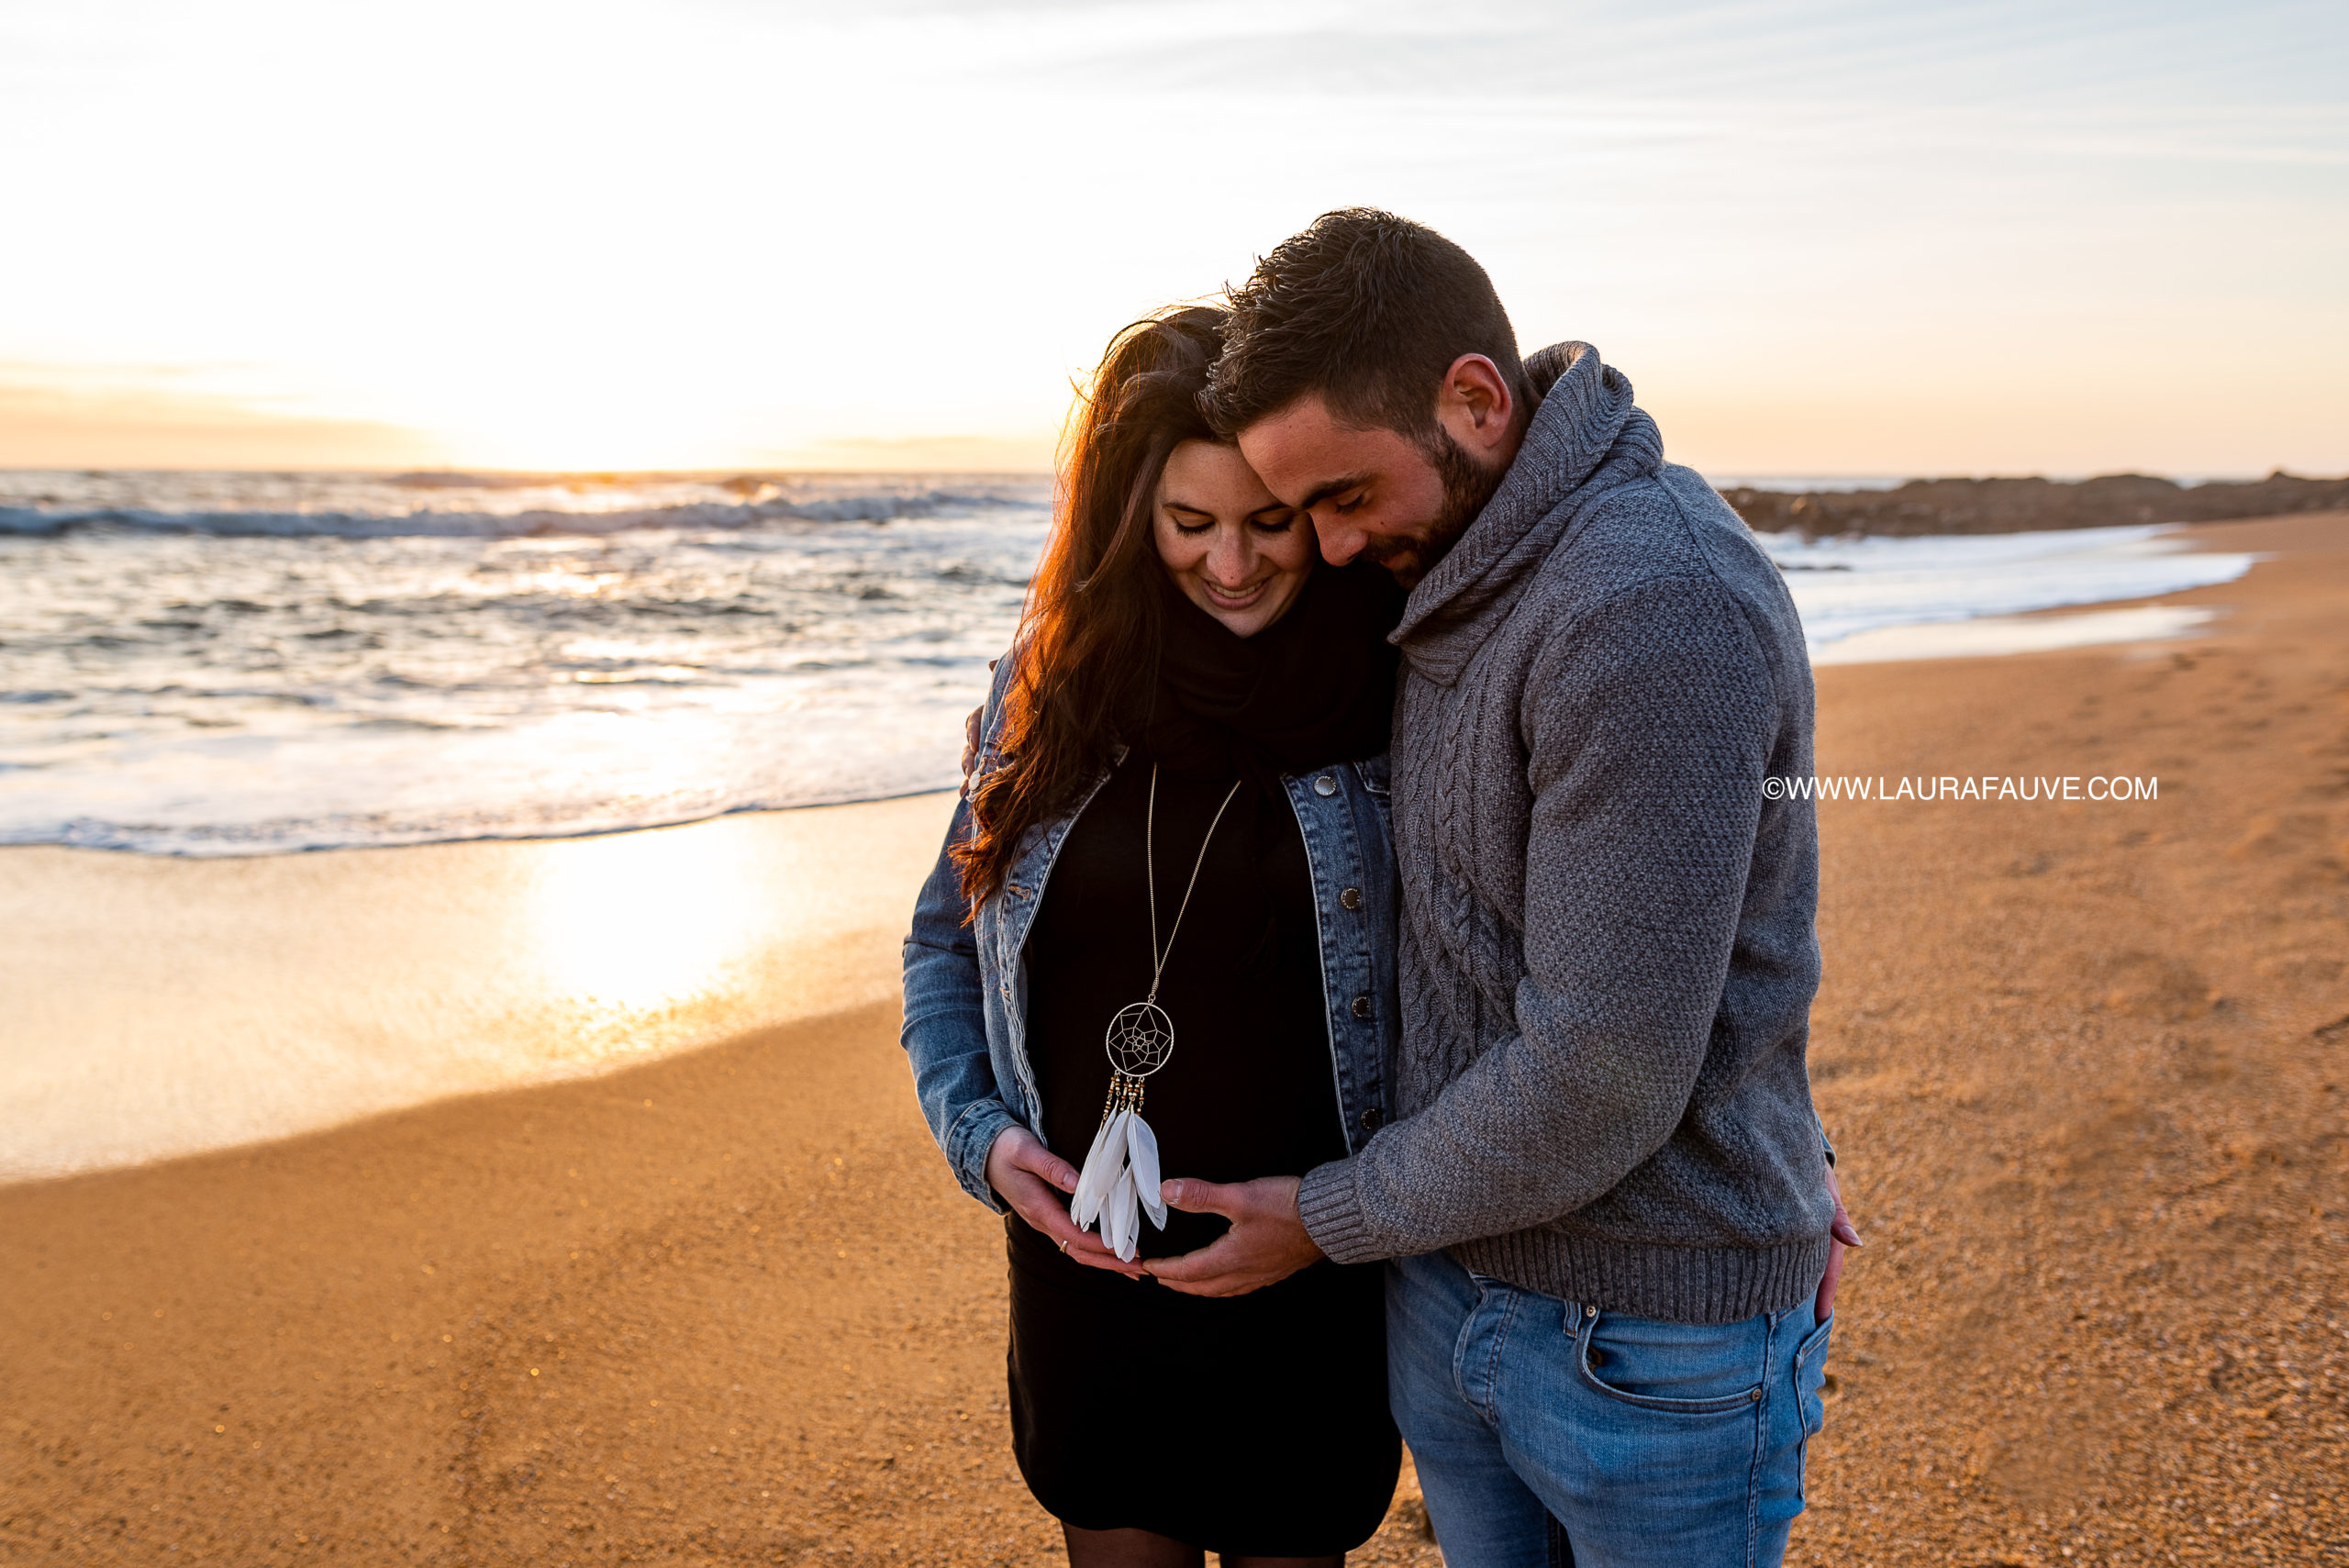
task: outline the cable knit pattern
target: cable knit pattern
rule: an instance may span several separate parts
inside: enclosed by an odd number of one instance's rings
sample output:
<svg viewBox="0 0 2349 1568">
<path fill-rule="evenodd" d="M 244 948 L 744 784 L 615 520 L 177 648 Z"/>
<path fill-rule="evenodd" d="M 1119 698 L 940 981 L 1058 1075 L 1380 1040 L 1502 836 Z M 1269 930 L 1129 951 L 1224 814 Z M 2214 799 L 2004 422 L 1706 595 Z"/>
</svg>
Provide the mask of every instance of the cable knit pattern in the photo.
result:
<svg viewBox="0 0 2349 1568">
<path fill-rule="evenodd" d="M 1763 779 L 1810 773 L 1813 697 L 1801 629 L 1781 578 L 1729 506 L 1692 471 L 1663 464 L 1661 436 L 1624 378 L 1586 345 L 1568 342 L 1528 361 L 1543 397 L 1500 491 L 1412 595 L 1395 639 L 1407 656 L 1395 727 L 1393 811 L 1404 895 L 1397 1119 L 1353 1158 L 1311 1171 L 1299 1197 L 1307 1227 L 1329 1255 L 1347 1262 L 1447 1248 L 1469 1269 L 1579 1303 L 1673 1321 L 1718 1323 L 1794 1306 L 1817 1285 L 1829 1247 L 1823 1144 L 1805 1073 L 1809 1007 L 1818 982 L 1816 818 L 1809 802 L 1765 799 Z"/>
</svg>

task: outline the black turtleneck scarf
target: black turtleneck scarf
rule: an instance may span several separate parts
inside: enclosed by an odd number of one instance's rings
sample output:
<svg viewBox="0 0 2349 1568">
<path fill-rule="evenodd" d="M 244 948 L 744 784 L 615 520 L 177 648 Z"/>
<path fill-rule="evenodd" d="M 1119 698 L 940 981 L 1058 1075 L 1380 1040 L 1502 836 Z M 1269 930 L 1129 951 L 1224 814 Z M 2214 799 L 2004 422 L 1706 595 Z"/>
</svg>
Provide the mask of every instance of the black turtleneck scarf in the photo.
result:
<svg viewBox="0 0 2349 1568">
<path fill-rule="evenodd" d="M 1376 755 L 1387 750 L 1398 651 L 1385 639 L 1400 617 L 1405 593 L 1384 570 L 1365 562 L 1343 568 L 1318 565 L 1284 617 L 1252 638 L 1237 637 L 1161 573 L 1163 626 L 1156 684 L 1147 691 L 1129 740 L 1166 769 L 1198 777 L 1244 777 L 1262 786 L 1285 774 Z"/>
</svg>

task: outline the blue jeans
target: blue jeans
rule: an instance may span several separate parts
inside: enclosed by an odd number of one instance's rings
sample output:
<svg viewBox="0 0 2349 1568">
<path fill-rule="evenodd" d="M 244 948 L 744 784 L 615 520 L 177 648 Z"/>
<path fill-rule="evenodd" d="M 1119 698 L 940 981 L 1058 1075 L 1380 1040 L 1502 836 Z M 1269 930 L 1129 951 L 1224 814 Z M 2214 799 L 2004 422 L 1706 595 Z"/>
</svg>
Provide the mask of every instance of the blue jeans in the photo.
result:
<svg viewBox="0 0 2349 1568">
<path fill-rule="evenodd" d="M 1448 1568 L 1546 1568 L 1548 1515 L 1563 1526 L 1575 1568 L 1776 1566 L 1802 1503 L 1804 1448 L 1824 1419 L 1820 1397 L 1831 1322 L 1814 1325 L 1811 1303 L 1723 1326 L 1699 1327 L 1626 1316 L 1522 1289 L 1466 1271 L 1443 1252 L 1397 1260 L 1387 1273 L 1389 1391 L 1394 1415 L 1414 1458 L 1432 1523 Z"/>
</svg>

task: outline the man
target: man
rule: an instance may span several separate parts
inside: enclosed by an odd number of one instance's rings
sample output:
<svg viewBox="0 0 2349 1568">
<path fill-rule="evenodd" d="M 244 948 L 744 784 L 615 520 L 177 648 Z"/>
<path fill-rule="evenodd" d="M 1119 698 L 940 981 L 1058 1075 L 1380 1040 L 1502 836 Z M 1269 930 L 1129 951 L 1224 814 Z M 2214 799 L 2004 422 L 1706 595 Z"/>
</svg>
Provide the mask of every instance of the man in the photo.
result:
<svg viewBox="0 0 2349 1568">
<path fill-rule="evenodd" d="M 1841 1244 L 1853 1243 L 1805 1073 L 1809 1007 L 1817 984 L 1815 818 L 1809 802 L 1765 795 L 1764 780 L 1811 772 L 1812 687 L 1798 621 L 1777 573 L 1733 513 L 1694 471 L 1662 463 L 1662 439 L 1623 376 L 1578 342 L 1520 360 L 1509 322 L 1483 270 L 1455 244 L 1388 213 L 1332 212 L 1273 251 L 1241 289 L 1205 405 L 1279 498 L 1309 513 L 1329 560 L 1370 556 L 1409 588 L 1394 740 L 1393 811 L 1404 898 L 1397 1119 L 1355 1156 L 1294 1177 L 1235 1184 L 1170 1182 L 1169 1201 L 1235 1221 L 1214 1246 L 1149 1266 L 1169 1287 L 1218 1296 L 1258 1288 L 1325 1255 L 1348 1262 L 1389 1259 L 1390 1392 L 1451 1568 L 1542 1564 L 1553 1516 L 1577 1565 L 1777 1563 L 1800 1500 Z"/>
</svg>

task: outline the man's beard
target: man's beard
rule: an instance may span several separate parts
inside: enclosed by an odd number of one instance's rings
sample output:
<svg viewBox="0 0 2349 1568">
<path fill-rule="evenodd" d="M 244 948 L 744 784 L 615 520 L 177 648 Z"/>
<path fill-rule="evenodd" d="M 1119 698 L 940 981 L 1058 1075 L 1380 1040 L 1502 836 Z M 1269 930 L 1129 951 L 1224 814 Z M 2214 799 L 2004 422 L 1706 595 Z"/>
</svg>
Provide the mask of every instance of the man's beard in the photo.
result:
<svg viewBox="0 0 2349 1568">
<path fill-rule="evenodd" d="M 1439 425 L 1430 434 L 1418 438 L 1418 443 L 1436 470 L 1444 492 L 1442 508 L 1422 535 L 1415 539 L 1374 539 L 1364 543 L 1364 553 L 1391 573 L 1407 589 L 1414 586 L 1446 555 L 1496 493 L 1506 474 L 1506 469 L 1484 469 Z"/>
</svg>

